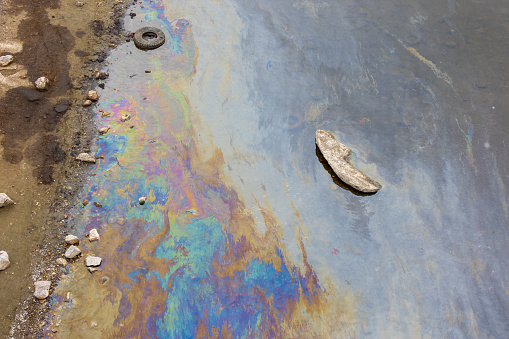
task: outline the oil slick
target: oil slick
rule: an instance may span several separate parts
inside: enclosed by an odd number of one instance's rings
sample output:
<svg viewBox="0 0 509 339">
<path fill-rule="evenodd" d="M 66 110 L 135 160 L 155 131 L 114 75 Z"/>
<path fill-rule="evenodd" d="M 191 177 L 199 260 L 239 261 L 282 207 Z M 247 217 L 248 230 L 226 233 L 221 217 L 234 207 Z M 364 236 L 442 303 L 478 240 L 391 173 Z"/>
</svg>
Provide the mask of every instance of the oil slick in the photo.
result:
<svg viewBox="0 0 509 339">
<path fill-rule="evenodd" d="M 91 275 L 80 262 L 72 265 L 70 273 L 63 276 L 52 298 L 51 323 L 59 322 L 59 329 L 55 336 L 64 338 L 73 333 L 80 337 L 129 337 L 152 338 L 185 337 L 319 337 L 356 336 L 361 326 L 356 313 L 357 296 L 341 291 L 325 277 L 319 277 L 309 262 L 301 232 L 295 231 L 303 263 L 294 262 L 285 246 L 280 221 L 266 201 L 257 203 L 266 229 L 262 232 L 257 230 L 252 211 L 248 209 L 228 180 L 223 170 L 225 166 L 221 150 L 210 146 L 212 156 L 204 159 L 195 141 L 198 132 L 192 126 L 192 104 L 187 100 L 186 91 L 192 85 L 198 58 L 198 48 L 193 39 L 191 22 L 183 19 L 170 22 L 166 19 L 162 1 L 146 4 L 144 19 L 158 20 L 169 34 L 167 43 L 151 57 L 151 72 L 144 81 L 130 80 L 128 72 L 112 74 L 109 86 L 118 88 L 118 94 L 102 94 L 101 109 L 113 113 L 105 118 L 97 113 L 97 123 L 111 127 L 111 132 L 99 137 L 97 142 L 99 161 L 84 198 L 100 203 L 104 207 L 97 209 L 90 203 L 77 221 L 76 230 L 84 234 L 92 228 L 99 228 L 102 241 L 83 244 L 84 254 L 92 253 L 103 258 L 102 269 Z M 144 205 L 137 204 L 140 196 L 148 197 Z M 69 291 L 74 296 L 70 302 L 63 301 Z M 127 123 L 121 117 L 127 114 L 131 117 Z"/>
</svg>

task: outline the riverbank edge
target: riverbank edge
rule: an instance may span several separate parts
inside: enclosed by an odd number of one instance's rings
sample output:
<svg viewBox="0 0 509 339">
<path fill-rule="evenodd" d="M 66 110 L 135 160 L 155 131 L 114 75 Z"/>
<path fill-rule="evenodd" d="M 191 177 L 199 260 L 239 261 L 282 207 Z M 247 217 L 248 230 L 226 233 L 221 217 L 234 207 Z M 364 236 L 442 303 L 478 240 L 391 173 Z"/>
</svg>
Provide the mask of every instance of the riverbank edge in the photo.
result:
<svg viewBox="0 0 509 339">
<path fill-rule="evenodd" d="M 67 95 L 71 105 L 69 109 L 58 125 L 56 134 L 61 148 L 66 154 L 64 161 L 54 167 L 53 196 L 49 199 L 51 202 L 46 211 L 45 224 L 41 225 L 43 241 L 32 254 L 31 273 L 28 277 L 29 285 L 25 298 L 17 307 L 7 338 L 37 338 L 48 337 L 46 330 L 50 324 L 48 317 L 52 293 L 61 276 L 68 269 L 55 263 L 57 258 L 62 258 L 66 248 L 64 238 L 66 234 L 72 234 L 74 228 L 73 219 L 80 211 L 82 193 L 85 182 L 93 175 L 93 166 L 75 161 L 75 156 L 81 152 L 91 152 L 98 134 L 94 116 L 94 107 L 85 107 L 81 105 L 88 91 L 96 88 L 105 82 L 95 78 L 96 70 L 103 70 L 107 66 L 105 61 L 112 47 L 129 40 L 129 33 L 124 31 L 123 19 L 131 4 L 116 0 L 107 0 L 100 2 L 103 12 L 95 15 L 105 20 L 89 20 L 86 24 L 97 40 L 90 53 L 81 59 L 81 64 L 70 62 L 75 71 L 70 73 L 71 83 Z M 42 280 L 51 280 L 50 296 L 43 300 L 36 299 L 33 294 L 33 282 Z M 77 6 L 80 2 L 61 0 L 59 8 L 52 8 L 48 5 L 46 10 L 49 17 L 54 18 L 61 14 L 65 17 L 63 2 Z M 72 51 L 77 55 L 80 50 L 74 45 Z M 68 20 L 64 27 L 68 28 L 74 23 Z M 58 327 L 52 326 L 53 332 L 56 333 Z M 98 28 L 101 22 L 108 22 L 103 26 Z M 113 11 L 107 10 L 113 7 Z"/>
</svg>

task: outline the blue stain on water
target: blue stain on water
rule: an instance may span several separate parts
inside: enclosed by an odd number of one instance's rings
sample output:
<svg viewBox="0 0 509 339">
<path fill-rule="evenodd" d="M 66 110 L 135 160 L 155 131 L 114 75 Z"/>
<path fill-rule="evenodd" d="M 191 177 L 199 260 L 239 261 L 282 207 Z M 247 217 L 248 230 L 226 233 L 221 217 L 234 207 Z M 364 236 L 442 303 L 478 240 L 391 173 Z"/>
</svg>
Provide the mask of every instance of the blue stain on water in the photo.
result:
<svg viewBox="0 0 509 339">
<path fill-rule="evenodd" d="M 271 61 L 269 61 L 266 66 L 266 68 L 268 71 L 270 67 L 271 69 L 272 67 Z"/>
</svg>

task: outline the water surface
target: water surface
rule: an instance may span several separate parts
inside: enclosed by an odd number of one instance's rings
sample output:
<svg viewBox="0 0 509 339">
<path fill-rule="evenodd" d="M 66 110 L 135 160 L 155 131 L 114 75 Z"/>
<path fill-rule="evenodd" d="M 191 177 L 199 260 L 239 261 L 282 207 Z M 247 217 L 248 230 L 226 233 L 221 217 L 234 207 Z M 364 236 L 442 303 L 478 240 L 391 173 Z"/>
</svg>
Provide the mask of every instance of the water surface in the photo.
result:
<svg viewBox="0 0 509 339">
<path fill-rule="evenodd" d="M 368 337 L 372 338 L 417 337 L 504 337 L 508 335 L 508 239 L 506 127 L 507 123 L 507 35 L 509 7 L 505 2 L 412 1 L 403 3 L 392 1 L 232 1 L 188 1 L 184 3 L 156 1 L 135 6 L 136 18 L 125 20 L 128 31 L 151 24 L 167 32 L 167 44 L 151 52 L 138 51 L 131 43 L 120 46 L 109 56 L 109 77 L 97 110 L 97 125 L 113 128 L 96 142 L 97 154 L 103 156 L 83 198 L 102 203 L 103 207 L 86 206 L 76 225 L 80 237 L 93 227 L 100 229 L 101 242 L 82 244 L 84 253 L 103 257 L 101 269 L 92 275 L 78 262 L 63 278 L 53 298 L 52 323 L 59 323 L 58 337 L 71 332 L 87 337 Z M 316 129 L 326 129 L 354 150 L 354 164 L 384 186 L 376 195 L 360 196 L 337 185 L 317 157 L 314 136 Z M 62 300 L 68 290 L 74 294 L 70 303 Z M 146 205 L 136 204 L 141 195 L 149 197 Z M 119 122 L 123 113 L 133 117 L 127 122 Z M 112 114 L 103 118 L 99 109 Z"/>
</svg>

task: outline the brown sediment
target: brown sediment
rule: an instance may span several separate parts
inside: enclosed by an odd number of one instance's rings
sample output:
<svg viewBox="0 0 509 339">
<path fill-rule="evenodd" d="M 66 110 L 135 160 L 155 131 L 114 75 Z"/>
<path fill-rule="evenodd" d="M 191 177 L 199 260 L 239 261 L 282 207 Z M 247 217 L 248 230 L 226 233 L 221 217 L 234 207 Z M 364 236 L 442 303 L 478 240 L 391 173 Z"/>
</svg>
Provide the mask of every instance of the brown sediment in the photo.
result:
<svg viewBox="0 0 509 339">
<path fill-rule="evenodd" d="M 0 338 L 9 334 L 9 325 L 13 324 L 10 335 L 14 337 L 40 337 L 49 301 L 35 301 L 32 297 L 34 279 L 57 281 L 61 268 L 55 267 L 54 260 L 64 249 L 62 238 L 72 218 L 64 221 L 62 208 L 73 204 L 73 197 L 83 179 L 81 175 L 86 167 L 76 163 L 72 159 L 79 150 L 89 147 L 95 135 L 94 129 L 90 127 L 92 115 L 88 109 L 82 109 L 79 104 L 86 92 L 87 86 L 96 86 L 89 67 L 97 68 L 106 56 L 107 44 L 119 39 L 120 27 L 119 14 L 124 5 L 114 0 L 89 2 L 83 7 L 77 7 L 75 0 L 0 0 L 0 55 L 14 54 L 14 61 L 10 66 L 0 68 L 0 170 L 0 191 L 6 191 L 18 204 L 1 210 L 0 249 L 8 251 L 12 264 L 7 270 L 0 272 L 0 306 Z M 42 92 L 34 90 L 33 83 L 39 76 L 46 76 L 50 81 L 49 90 Z M 83 89 L 75 90 L 74 85 L 82 84 Z"/>
</svg>

